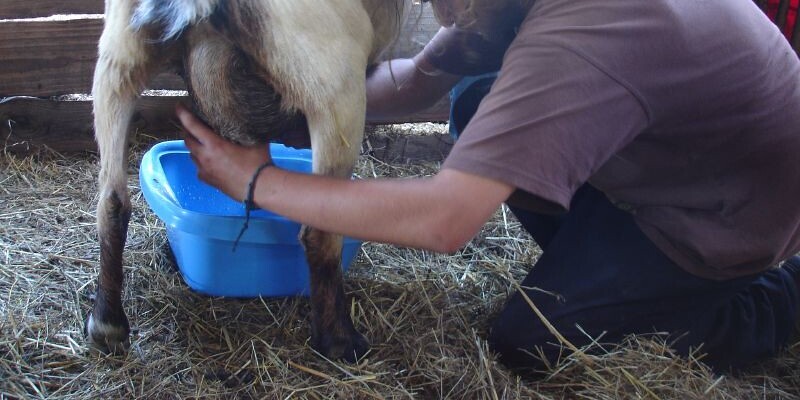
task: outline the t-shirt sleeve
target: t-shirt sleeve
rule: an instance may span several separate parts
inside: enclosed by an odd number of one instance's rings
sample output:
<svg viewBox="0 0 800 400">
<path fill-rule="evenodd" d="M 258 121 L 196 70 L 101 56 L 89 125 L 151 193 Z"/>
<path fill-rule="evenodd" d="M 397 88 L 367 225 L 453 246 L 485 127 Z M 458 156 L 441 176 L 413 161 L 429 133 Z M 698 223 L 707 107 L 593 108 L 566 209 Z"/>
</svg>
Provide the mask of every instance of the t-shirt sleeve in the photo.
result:
<svg viewBox="0 0 800 400">
<path fill-rule="evenodd" d="M 523 38 L 514 42 L 506 55 L 499 77 L 456 143 L 442 167 L 449 168 L 505 182 L 519 189 L 516 198 L 533 197 L 528 208 L 550 211 L 557 209 L 566 210 L 575 191 L 597 170 L 647 126 L 648 118 L 643 105 L 623 84 L 588 60 L 572 51 L 560 46 L 526 42 Z"/>
</svg>

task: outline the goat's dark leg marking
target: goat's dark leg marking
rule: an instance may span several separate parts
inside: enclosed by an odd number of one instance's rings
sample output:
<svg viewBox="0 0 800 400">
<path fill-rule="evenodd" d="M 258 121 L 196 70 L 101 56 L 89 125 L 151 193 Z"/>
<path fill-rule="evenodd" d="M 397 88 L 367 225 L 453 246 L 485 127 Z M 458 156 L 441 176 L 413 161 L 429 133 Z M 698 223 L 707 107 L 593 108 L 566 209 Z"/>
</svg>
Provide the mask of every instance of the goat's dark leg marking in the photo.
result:
<svg viewBox="0 0 800 400">
<path fill-rule="evenodd" d="M 113 191 L 107 197 L 101 198 L 98 213 L 98 232 L 101 243 L 100 263 L 101 267 L 93 310 L 87 317 L 85 328 L 90 343 L 95 347 L 105 352 L 119 353 L 126 350 L 130 330 L 128 321 L 122 306 L 123 273 L 122 264 L 122 257 L 131 210 L 129 201 L 123 202 L 117 192 Z"/>
<path fill-rule="evenodd" d="M 305 226 L 301 234 L 301 240 L 304 244 L 310 269 L 312 322 L 311 331 L 312 337 L 311 342 L 313 347 L 325 355 L 337 359 L 341 358 L 353 362 L 366 353 L 369 347 L 367 340 L 359 333 L 355 329 L 349 314 L 343 287 L 343 278 L 340 265 L 342 237 Z"/>
</svg>

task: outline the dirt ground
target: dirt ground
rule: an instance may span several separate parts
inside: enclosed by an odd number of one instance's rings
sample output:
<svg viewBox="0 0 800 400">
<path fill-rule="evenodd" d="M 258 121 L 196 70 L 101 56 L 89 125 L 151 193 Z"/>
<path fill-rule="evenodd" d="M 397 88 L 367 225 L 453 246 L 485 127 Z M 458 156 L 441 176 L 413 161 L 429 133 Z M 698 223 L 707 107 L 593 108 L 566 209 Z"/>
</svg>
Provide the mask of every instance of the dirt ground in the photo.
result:
<svg viewBox="0 0 800 400">
<path fill-rule="evenodd" d="M 632 398 L 679 399 L 800 399 L 800 343 L 781 356 L 739 376 L 715 375 L 702 364 L 702 353 L 692 358 L 676 357 L 662 341 L 632 337 L 626 344 L 599 355 L 569 355 L 544 378 L 517 377 L 495 361 L 484 340 L 487 323 L 511 291 L 511 282 L 523 278 L 540 253 L 507 209 L 501 209 L 474 240 L 454 255 L 443 255 L 367 242 L 346 277 L 353 320 L 372 342 L 372 351 L 357 364 L 336 363 L 315 353 L 308 345 L 309 306 L 304 298 L 254 299 L 244 300 L 207 297 L 193 292 L 184 284 L 171 257 L 163 225 L 146 206 L 136 177 L 141 148 L 130 161 L 130 187 L 134 205 L 124 262 L 126 276 L 125 307 L 134 330 L 131 349 L 126 356 L 105 356 L 88 352 L 81 329 L 99 268 L 95 221 L 97 159 L 94 155 L 62 156 L 50 154 L 25 159 L 0 153 L 0 398 L 136 398 L 159 399 L 208 398 L 284 398 L 513 399 L 609 399 Z M 387 164 L 364 155 L 359 162 L 358 175 L 363 178 L 429 175 L 437 170 L 437 163 Z M 401 135 L 444 132 L 442 126 L 428 125 L 385 128 L 375 135 Z"/>
</svg>

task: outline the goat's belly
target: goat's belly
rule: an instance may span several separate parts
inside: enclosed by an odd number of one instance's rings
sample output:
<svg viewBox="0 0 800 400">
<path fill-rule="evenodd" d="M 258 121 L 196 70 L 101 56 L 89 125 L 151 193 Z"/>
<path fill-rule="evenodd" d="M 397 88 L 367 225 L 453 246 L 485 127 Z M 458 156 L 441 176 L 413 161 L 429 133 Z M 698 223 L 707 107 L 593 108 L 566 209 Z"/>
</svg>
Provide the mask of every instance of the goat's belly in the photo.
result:
<svg viewBox="0 0 800 400">
<path fill-rule="evenodd" d="M 306 118 L 298 111 L 287 110 L 281 106 L 281 96 L 266 80 L 267 72 L 259 70 L 256 63 L 252 62 L 244 52 L 216 36 L 211 35 L 189 41 L 189 48 L 184 59 L 185 79 L 189 90 L 193 111 L 216 132 L 223 137 L 239 144 L 252 145 L 269 141 L 278 141 L 296 147 L 309 147 Z"/>
</svg>

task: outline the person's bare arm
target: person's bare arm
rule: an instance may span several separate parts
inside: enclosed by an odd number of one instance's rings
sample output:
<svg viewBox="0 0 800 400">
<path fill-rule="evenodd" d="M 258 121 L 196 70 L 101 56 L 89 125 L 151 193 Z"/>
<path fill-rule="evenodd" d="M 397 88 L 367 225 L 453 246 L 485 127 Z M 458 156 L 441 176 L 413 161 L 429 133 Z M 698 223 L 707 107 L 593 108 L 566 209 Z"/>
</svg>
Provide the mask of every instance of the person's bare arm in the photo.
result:
<svg viewBox="0 0 800 400">
<path fill-rule="evenodd" d="M 503 55 L 514 36 L 512 27 L 503 25 L 503 29 L 490 29 L 491 34 L 479 33 L 475 31 L 453 27 L 441 28 L 420 53 L 410 59 L 396 59 L 379 64 L 367 79 L 367 120 L 398 118 L 422 111 L 432 106 L 446 94 L 463 76 L 483 74 L 499 70 L 502 64 Z"/>
<path fill-rule="evenodd" d="M 366 81 L 367 97 L 367 120 L 399 118 L 422 111 L 432 106 L 444 96 L 462 77 L 439 71 L 426 60 L 421 53 L 411 59 L 396 59 L 384 62 L 376 66 Z"/>
<path fill-rule="evenodd" d="M 255 200 L 258 205 L 300 222 L 322 229 L 362 239 L 442 252 L 453 252 L 470 240 L 511 192 L 512 188 L 504 183 L 446 168 L 432 178 L 354 181 L 311 175 L 298 174 L 270 167 L 259 177 Z"/>
<path fill-rule="evenodd" d="M 260 207 L 275 212 L 295 221 L 324 230 L 362 239 L 443 252 L 453 252 L 472 238 L 500 204 L 508 198 L 514 187 L 505 183 L 446 168 L 432 178 L 356 181 L 296 173 L 269 166 L 257 178 L 254 201 Z M 251 148 L 235 145 L 219 137 L 186 109 L 178 108 L 178 115 L 188 133 L 186 142 L 198 167 L 200 178 L 238 200 L 243 200 L 251 176 L 258 166 L 269 158 L 265 147 Z"/>
</svg>

